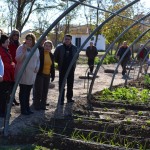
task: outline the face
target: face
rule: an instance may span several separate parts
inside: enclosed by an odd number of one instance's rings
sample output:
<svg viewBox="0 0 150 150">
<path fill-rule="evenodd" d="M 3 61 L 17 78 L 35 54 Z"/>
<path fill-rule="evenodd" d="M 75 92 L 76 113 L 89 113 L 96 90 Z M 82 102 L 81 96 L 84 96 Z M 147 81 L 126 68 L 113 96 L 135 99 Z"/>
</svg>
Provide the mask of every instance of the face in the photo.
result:
<svg viewBox="0 0 150 150">
<path fill-rule="evenodd" d="M 123 45 L 125 47 L 127 47 L 127 42 L 124 42 Z"/>
<path fill-rule="evenodd" d="M 19 38 L 19 34 L 17 32 L 13 34 L 13 37 L 12 37 L 14 41 L 17 41 Z"/>
<path fill-rule="evenodd" d="M 44 46 L 44 50 L 47 51 L 51 51 L 52 47 L 53 46 L 49 43 L 45 43 Z"/>
<path fill-rule="evenodd" d="M 93 42 L 90 42 L 90 46 L 93 46 Z"/>
<path fill-rule="evenodd" d="M 33 41 L 31 37 L 27 37 L 27 40 L 26 38 L 25 42 L 28 47 L 32 47 L 33 45 Z"/>
<path fill-rule="evenodd" d="M 71 43 L 71 38 L 67 36 L 65 36 L 64 41 L 65 45 L 70 45 Z"/>
<path fill-rule="evenodd" d="M 2 43 L 2 46 L 7 49 L 9 44 L 9 39 L 8 39 L 4 42 L 6 43 Z"/>
</svg>

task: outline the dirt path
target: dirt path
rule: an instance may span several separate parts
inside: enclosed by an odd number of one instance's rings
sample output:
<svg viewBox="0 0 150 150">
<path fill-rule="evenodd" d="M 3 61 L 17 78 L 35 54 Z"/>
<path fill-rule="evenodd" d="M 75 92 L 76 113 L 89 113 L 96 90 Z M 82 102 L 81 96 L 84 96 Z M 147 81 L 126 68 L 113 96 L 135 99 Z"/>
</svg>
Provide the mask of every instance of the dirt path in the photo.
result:
<svg viewBox="0 0 150 150">
<path fill-rule="evenodd" d="M 84 76 L 87 69 L 87 65 L 77 65 L 76 71 L 75 73 L 74 92 L 74 96 L 75 104 L 66 104 L 62 107 L 60 107 L 59 111 L 56 112 L 56 109 L 58 97 L 58 71 L 56 71 L 56 77 L 54 82 L 55 86 L 55 88 L 51 89 L 49 89 L 48 98 L 48 103 L 50 104 L 49 109 L 50 110 L 44 111 L 35 111 L 33 107 L 32 106 L 32 92 L 30 98 L 31 108 L 33 108 L 34 114 L 27 116 L 20 115 L 20 106 L 13 106 L 12 109 L 11 116 L 10 120 L 9 133 L 13 135 L 17 134 L 21 132 L 27 132 L 22 128 L 32 126 L 33 122 L 42 122 L 42 121 L 45 117 L 48 118 L 52 117 L 55 114 L 60 117 L 68 113 L 73 109 L 77 109 L 78 106 L 82 103 L 86 103 L 87 87 L 87 80 L 79 79 L 79 76 Z M 109 73 L 104 73 L 104 68 L 103 70 L 102 66 L 98 73 L 99 78 L 96 78 L 93 90 L 93 92 L 99 91 L 110 86 L 110 84 L 112 77 L 113 74 Z M 124 82 L 124 79 L 123 81 L 121 73 L 121 69 L 120 66 L 118 72 L 120 73 L 116 74 L 116 77 L 114 81 L 114 85 L 116 85 Z M 104 65 L 103 67 L 106 69 L 114 69 L 115 66 L 113 65 Z M 0 128 L 2 131 L 3 127 L 3 119 L 0 119 Z M 18 98 L 18 90 L 17 88 L 16 96 L 16 100 L 19 101 Z M 134 71 L 130 72 L 132 73 L 131 77 L 133 77 L 133 75 Z M 85 80 L 85 84 L 84 82 Z"/>
</svg>

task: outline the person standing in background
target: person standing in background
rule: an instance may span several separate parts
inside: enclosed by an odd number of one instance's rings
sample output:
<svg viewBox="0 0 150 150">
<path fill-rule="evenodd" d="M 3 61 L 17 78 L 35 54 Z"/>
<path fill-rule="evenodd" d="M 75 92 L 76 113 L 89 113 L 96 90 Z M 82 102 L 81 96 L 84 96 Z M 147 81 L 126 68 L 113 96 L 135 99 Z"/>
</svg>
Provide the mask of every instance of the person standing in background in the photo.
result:
<svg viewBox="0 0 150 150">
<path fill-rule="evenodd" d="M 142 73 L 146 74 L 148 69 L 148 65 L 147 62 L 149 58 L 149 55 L 147 55 L 148 53 L 147 47 L 146 49 L 143 44 L 140 44 L 140 49 L 139 47 L 140 52 L 138 56 L 137 57 L 138 61 L 139 59 L 140 69 L 140 73 Z M 143 61 L 145 59 L 144 63 Z M 142 63 L 142 61 L 143 62 L 143 66 Z M 144 68 L 144 72 L 143 70 Z M 146 56 L 146 59 L 145 58 Z"/>
<path fill-rule="evenodd" d="M 127 72 L 126 69 L 127 64 L 130 60 L 131 54 L 131 50 L 129 50 L 126 54 L 121 62 L 122 70 L 122 78 L 124 79 L 129 78 L 126 73 Z M 124 41 L 123 44 L 119 49 L 116 55 L 118 59 L 121 59 L 124 54 L 128 48 L 127 41 Z"/>
<path fill-rule="evenodd" d="M 54 62 L 54 57 L 51 51 L 53 47 L 53 45 L 51 41 L 48 40 L 44 42 L 44 50 L 40 50 L 40 67 L 38 72 L 36 78 L 34 85 L 35 91 L 34 90 L 35 97 L 34 102 L 34 106 L 35 110 L 48 110 L 48 108 L 46 108 L 47 97 L 48 91 L 50 80 L 51 77 L 51 82 L 53 82 L 55 77 Z"/>
<path fill-rule="evenodd" d="M 29 99 L 30 101 L 30 93 L 32 88 L 35 81 L 36 75 L 39 69 L 40 62 L 39 57 L 39 51 L 37 48 L 36 50 L 31 58 L 28 63 L 26 67 L 19 83 L 20 90 L 19 91 L 19 97 L 21 108 L 21 114 L 24 115 L 29 115 L 33 113 L 30 108 Z M 17 76 L 26 58 L 29 57 L 30 53 L 31 52 L 34 45 L 35 45 L 36 39 L 34 34 L 32 33 L 28 33 L 25 38 L 25 42 L 21 45 L 18 48 L 16 52 L 16 58 L 15 58 L 17 62 L 16 67 L 15 74 L 15 78 L 17 78 Z"/>
<path fill-rule="evenodd" d="M 0 82 L 0 117 L 5 117 L 6 113 L 7 103 L 9 102 L 11 91 L 12 93 L 12 89 L 14 82 L 14 78 L 15 64 L 12 60 L 11 53 L 10 55 L 8 47 L 9 43 L 9 37 L 5 34 L 1 34 L 0 41 L 0 55 L 4 65 L 4 73 L 3 80 L 4 81 Z"/>
<path fill-rule="evenodd" d="M 13 62 L 16 64 L 16 60 L 15 59 L 16 55 L 16 51 L 20 44 L 19 38 L 20 40 L 20 34 L 19 30 L 15 29 L 13 30 L 12 31 L 9 38 L 10 42 L 8 47 L 11 55 L 12 57 Z M 18 107 L 19 104 L 14 97 L 13 104 L 13 105 L 17 105 Z"/>
<path fill-rule="evenodd" d="M 94 66 L 94 62 L 95 58 L 97 55 L 98 54 L 97 49 L 93 44 L 92 40 L 90 43 L 90 47 L 89 45 L 86 50 L 86 55 L 88 58 L 88 65 L 90 69 L 90 74 L 92 75 L 93 74 Z"/>
</svg>

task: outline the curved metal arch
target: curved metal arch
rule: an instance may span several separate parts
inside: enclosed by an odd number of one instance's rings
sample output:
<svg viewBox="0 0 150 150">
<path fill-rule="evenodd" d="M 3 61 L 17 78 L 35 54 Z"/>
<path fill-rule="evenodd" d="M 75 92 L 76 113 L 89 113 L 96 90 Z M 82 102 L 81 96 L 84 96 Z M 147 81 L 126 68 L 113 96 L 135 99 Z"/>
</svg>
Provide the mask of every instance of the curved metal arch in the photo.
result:
<svg viewBox="0 0 150 150">
<path fill-rule="evenodd" d="M 115 14 L 115 12 L 107 11 L 109 10 L 102 9 L 98 7 L 89 5 L 90 4 L 86 4 L 82 2 L 80 2 L 76 0 L 68 0 L 70 1 L 79 3 L 85 6 L 99 10 L 113 14 Z M 129 18 L 125 16 L 118 14 L 117 15 L 117 16 L 128 19 L 132 21 L 136 22 L 136 20 L 131 18 Z M 147 24 L 140 22 L 140 24 L 150 27 L 150 24 Z"/>
<path fill-rule="evenodd" d="M 92 81 L 91 82 L 88 95 L 88 99 L 90 102 L 91 96 L 91 95 L 94 84 L 95 79 L 98 72 L 102 64 L 104 59 L 114 45 L 120 38 L 134 26 L 140 22 L 142 20 L 143 20 L 149 16 L 150 16 L 150 13 L 148 13 L 148 14 L 138 20 L 125 29 L 117 38 L 113 41 L 107 49 L 105 53 L 102 57 L 95 70 Z"/>
<path fill-rule="evenodd" d="M 8 104 L 6 116 L 4 124 L 4 136 L 7 136 L 8 134 L 8 130 L 10 115 L 11 108 L 15 94 L 16 90 L 20 80 L 27 65 L 30 59 L 33 55 L 36 50 L 44 38 L 49 32 L 50 31 L 51 31 L 56 24 L 65 16 L 72 10 L 80 4 L 78 3 L 74 3 L 73 5 L 68 8 L 67 9 L 67 10 L 62 13 L 50 26 L 44 33 L 38 41 L 34 46 L 32 49 L 32 50 L 28 58 L 25 60 L 21 69 L 19 72 L 19 73 L 15 82 L 14 89 L 13 87 L 12 93 L 11 95 L 9 104 Z M 84 0 L 79 0 L 82 1 L 86 1 Z"/>
<path fill-rule="evenodd" d="M 112 88 L 113 83 L 115 76 L 115 75 L 120 64 L 124 57 L 133 45 L 141 38 L 147 33 L 150 29 L 147 30 L 138 36 L 127 49 L 119 61 L 114 72 L 111 82 L 110 87 L 111 90 Z"/>
<path fill-rule="evenodd" d="M 70 70 L 71 70 L 71 68 L 75 62 L 78 57 L 78 56 L 80 52 L 83 48 L 85 45 L 95 33 L 103 27 L 103 25 L 104 25 L 118 14 L 125 10 L 126 9 L 134 4 L 140 0 L 134 0 L 134 1 L 130 3 L 122 8 L 116 11 L 115 14 L 112 15 L 99 25 L 88 37 L 81 46 L 78 50 L 76 54 L 74 56 L 70 64 L 64 77 L 60 91 L 60 94 L 59 95 L 57 107 L 59 107 L 61 100 L 62 94 L 65 84 L 67 78 Z"/>
<path fill-rule="evenodd" d="M 150 42 L 150 40 L 148 40 L 142 47 L 141 49 L 140 47 L 140 49 L 135 57 L 132 62 L 130 66 L 129 70 L 127 74 L 129 75 L 132 67 L 137 57 L 145 46 Z M 141 64 L 140 65 L 140 66 L 137 77 L 138 79 L 139 75 L 140 69 L 143 64 L 145 61 L 150 52 L 150 49 L 144 58 Z M 127 85 L 127 81 L 128 79 L 126 77 L 125 81 L 125 85 Z"/>
</svg>

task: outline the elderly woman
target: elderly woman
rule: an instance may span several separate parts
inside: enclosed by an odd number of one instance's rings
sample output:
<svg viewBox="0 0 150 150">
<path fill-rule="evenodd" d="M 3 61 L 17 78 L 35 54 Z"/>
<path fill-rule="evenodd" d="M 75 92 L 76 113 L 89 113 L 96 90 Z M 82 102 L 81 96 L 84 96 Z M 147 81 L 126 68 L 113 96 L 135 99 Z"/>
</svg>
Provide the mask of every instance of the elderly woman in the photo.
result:
<svg viewBox="0 0 150 150">
<path fill-rule="evenodd" d="M 30 93 L 32 88 L 35 81 L 36 73 L 38 72 L 39 68 L 40 61 L 39 58 L 39 50 L 37 49 L 29 61 L 28 64 L 25 69 L 21 79 L 19 83 L 20 90 L 19 93 L 19 97 L 21 108 L 21 114 L 24 115 L 29 115 L 33 113 L 30 108 L 29 105 Z M 16 52 L 16 60 L 17 62 L 15 74 L 15 78 L 17 78 L 17 74 L 18 74 L 20 69 L 21 69 L 24 62 L 29 56 L 31 51 L 32 51 L 32 47 L 35 45 L 36 39 L 34 34 L 32 33 L 28 33 L 25 38 L 25 42 L 21 45 L 18 48 Z"/>
</svg>

